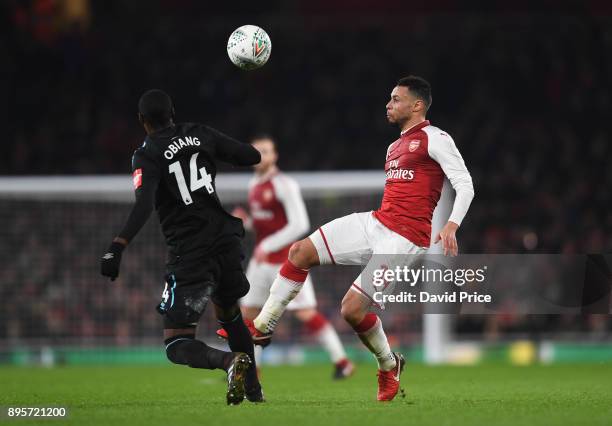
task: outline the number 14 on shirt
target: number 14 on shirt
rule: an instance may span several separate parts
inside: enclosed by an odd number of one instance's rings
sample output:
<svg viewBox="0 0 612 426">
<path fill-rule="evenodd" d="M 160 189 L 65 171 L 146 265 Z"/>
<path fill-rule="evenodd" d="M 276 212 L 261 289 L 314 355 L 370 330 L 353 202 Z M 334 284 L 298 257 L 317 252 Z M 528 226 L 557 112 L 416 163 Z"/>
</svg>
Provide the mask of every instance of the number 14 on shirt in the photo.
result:
<svg viewBox="0 0 612 426">
<path fill-rule="evenodd" d="M 197 158 L 199 153 L 194 153 L 190 160 L 190 183 L 189 190 L 179 161 L 176 161 L 169 165 L 169 172 L 175 175 L 180 193 L 185 204 L 189 205 L 193 203 L 190 191 L 193 192 L 203 187 L 205 187 L 209 194 L 214 193 L 214 188 L 212 184 L 212 178 L 210 174 L 208 174 L 205 167 L 198 169 L 197 164 Z"/>
</svg>

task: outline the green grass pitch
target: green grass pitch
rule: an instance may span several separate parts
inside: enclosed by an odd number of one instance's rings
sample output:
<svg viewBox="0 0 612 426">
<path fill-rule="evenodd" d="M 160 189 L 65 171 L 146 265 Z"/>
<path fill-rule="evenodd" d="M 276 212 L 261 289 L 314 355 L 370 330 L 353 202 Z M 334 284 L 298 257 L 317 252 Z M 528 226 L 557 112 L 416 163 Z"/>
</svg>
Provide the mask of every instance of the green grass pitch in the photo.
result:
<svg viewBox="0 0 612 426">
<path fill-rule="evenodd" d="M 34 424 L 123 425 L 252 425 L 289 426 L 310 425 L 324 426 L 341 425 L 550 425 L 612 425 L 612 364 L 587 364 L 517 367 L 489 364 L 472 367 L 428 367 L 420 365 L 408 365 L 401 382 L 407 396 L 388 403 L 375 402 L 376 385 L 375 366 L 359 365 L 357 373 L 347 381 L 335 382 L 330 380 L 331 366 L 269 367 L 264 368 L 263 384 L 268 402 L 257 405 L 246 402 L 239 406 L 225 406 L 223 373 L 198 370 L 178 366 L 140 367 L 64 367 L 52 368 L 0 367 L 0 403 L 5 411 L 7 406 L 66 406 L 70 410 L 68 419 L 8 420 L 3 412 L 0 423 L 22 425 Z"/>
</svg>

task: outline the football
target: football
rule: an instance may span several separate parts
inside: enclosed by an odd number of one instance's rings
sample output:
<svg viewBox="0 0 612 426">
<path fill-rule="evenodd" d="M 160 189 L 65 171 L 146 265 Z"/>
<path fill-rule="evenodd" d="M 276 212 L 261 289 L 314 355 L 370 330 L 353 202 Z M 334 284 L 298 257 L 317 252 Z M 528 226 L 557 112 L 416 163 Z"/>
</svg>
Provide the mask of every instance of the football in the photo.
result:
<svg viewBox="0 0 612 426">
<path fill-rule="evenodd" d="M 260 27 L 253 25 L 243 25 L 232 32 L 229 38 L 227 46 L 227 52 L 230 59 L 236 66 L 244 70 L 252 70 L 262 67 L 268 60 L 270 56 L 272 47 L 271 41 L 267 33 Z"/>
</svg>

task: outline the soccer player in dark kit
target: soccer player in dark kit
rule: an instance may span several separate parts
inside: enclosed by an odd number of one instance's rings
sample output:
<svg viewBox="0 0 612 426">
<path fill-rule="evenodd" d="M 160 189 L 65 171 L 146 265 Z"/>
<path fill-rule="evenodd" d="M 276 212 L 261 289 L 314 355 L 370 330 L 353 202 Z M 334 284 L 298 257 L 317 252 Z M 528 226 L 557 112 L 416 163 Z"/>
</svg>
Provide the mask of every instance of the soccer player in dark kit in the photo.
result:
<svg viewBox="0 0 612 426">
<path fill-rule="evenodd" d="M 136 200 L 123 229 L 114 239 L 101 261 L 101 274 L 113 280 L 118 276 L 122 252 L 146 222 L 155 205 L 168 248 L 166 283 L 158 309 L 164 318 L 164 340 L 167 357 L 171 362 L 196 368 L 226 370 L 228 377 L 227 404 L 240 404 L 245 397 L 252 402 L 262 402 L 264 398 L 256 373 L 253 345 L 250 334 L 243 321 L 237 301 L 249 291 L 249 285 L 242 268 L 243 253 L 241 243 L 244 232 L 242 222 L 224 210 L 216 193 L 215 182 L 218 160 L 237 166 L 252 166 L 260 161 L 260 153 L 249 144 L 239 142 L 207 126 L 193 123 L 174 123 L 174 108 L 171 98 L 162 90 L 149 90 L 139 100 L 139 119 L 147 134 L 144 143 L 135 151 L 132 161 L 133 181 Z M 230 352 L 219 351 L 195 339 L 197 324 L 209 300 L 213 302 L 218 320 L 227 333 Z"/>
</svg>

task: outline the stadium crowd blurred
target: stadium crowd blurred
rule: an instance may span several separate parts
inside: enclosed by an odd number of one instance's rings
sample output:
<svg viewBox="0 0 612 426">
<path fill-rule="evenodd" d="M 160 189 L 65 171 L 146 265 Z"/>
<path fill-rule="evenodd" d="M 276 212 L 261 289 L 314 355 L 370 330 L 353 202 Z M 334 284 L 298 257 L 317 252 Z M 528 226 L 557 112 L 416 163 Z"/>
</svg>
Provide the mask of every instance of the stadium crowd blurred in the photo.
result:
<svg viewBox="0 0 612 426">
<path fill-rule="evenodd" d="M 47 344 L 129 344 L 157 341 L 161 333 L 162 318 L 154 309 L 160 300 L 163 287 L 165 250 L 158 224 L 151 219 L 125 253 L 120 278 L 112 284 L 98 276 L 98 260 L 108 238 L 127 215 L 130 206 L 126 203 L 17 200 L 4 200 L 0 212 L 0 221 L 4 224 L 3 237 L 0 241 L 0 253 L 11 260 L 0 271 L 0 297 L 5 303 L 0 311 L 0 345 L 30 342 L 43 342 Z M 553 334 L 558 337 L 569 338 L 577 335 L 594 340 L 605 339 L 612 327 L 611 317 L 604 315 L 537 315 L 527 316 L 515 314 L 510 308 L 503 315 L 459 316 L 456 322 L 456 331 L 466 336 L 480 336 L 493 342 L 511 335 L 538 339 Z M 360 267 L 326 267 L 313 271 L 320 310 L 332 320 L 341 334 L 347 337 L 353 333 L 339 316 L 340 302 L 348 286 L 360 272 Z M 385 315 L 387 332 L 397 342 L 412 344 L 420 342 L 423 318 L 416 310 L 407 311 L 403 306 Z M 307 201 L 312 221 L 316 223 L 340 215 L 345 208 L 364 210 L 376 206 L 379 196 L 338 198 Z M 291 315 L 275 331 L 275 341 L 285 342 L 308 341 Z M 199 329 L 204 336 L 213 336 L 216 324 L 210 308 Z M 252 247 L 252 235 L 246 240 L 246 247 Z"/>
<path fill-rule="evenodd" d="M 442 11 L 413 13 L 399 1 L 387 15 L 362 6 L 347 13 L 339 6 L 324 14 L 322 2 L 276 2 L 276 12 L 248 16 L 248 21 L 265 27 L 274 43 L 271 60 L 262 70 L 246 73 L 234 68 L 225 54 L 226 38 L 234 28 L 247 22 L 245 16 L 224 14 L 223 8 L 189 0 L 148 2 L 139 1 L 35 0 L 4 2 L 0 9 L 5 35 L 0 41 L 2 88 L 7 100 L 0 105 L 8 148 L 0 158 L 0 171 L 8 175 L 129 173 L 131 151 L 142 142 L 143 133 L 136 120 L 136 100 L 145 89 L 160 86 L 174 96 L 179 120 L 203 121 L 242 140 L 262 130 L 278 137 L 282 167 L 287 170 L 382 169 L 385 149 L 398 133 L 385 122 L 384 106 L 396 79 L 408 73 L 420 74 L 432 82 L 434 102 L 430 114 L 431 122 L 452 134 L 473 176 L 477 196 L 459 235 L 462 251 L 474 253 L 529 252 L 566 253 L 609 252 L 612 247 L 612 179 L 609 111 L 612 106 L 612 17 L 585 9 L 578 13 L 450 14 Z M 144 284 L 159 282 L 162 259 L 157 251 L 132 251 L 148 255 L 126 257 L 124 282 L 129 282 L 132 261 L 138 286 L 127 292 L 97 288 L 103 283 L 91 275 L 75 273 L 72 265 L 96 265 L 99 254 L 125 212 L 100 205 L 74 211 L 75 220 L 97 227 L 95 232 L 85 226 L 63 227 L 60 239 L 49 220 L 55 212 L 64 221 L 70 210 L 27 205 L 22 210 L 3 209 L 2 254 L 16 253 L 15 266 L 1 269 L 3 300 L 9 295 L 30 300 L 31 318 L 48 329 L 47 335 L 97 335 L 130 336 L 158 332 L 156 319 Z M 2 312 L 3 336 L 30 336 L 29 325 L 21 320 L 20 304 L 10 302 Z M 609 320 L 587 318 L 574 327 L 609 330 Z M 338 306 L 323 300 L 324 308 L 331 310 Z M 65 302 L 87 300 L 87 307 Z M 368 208 L 375 208 L 377 200 L 369 200 Z"/>
</svg>

